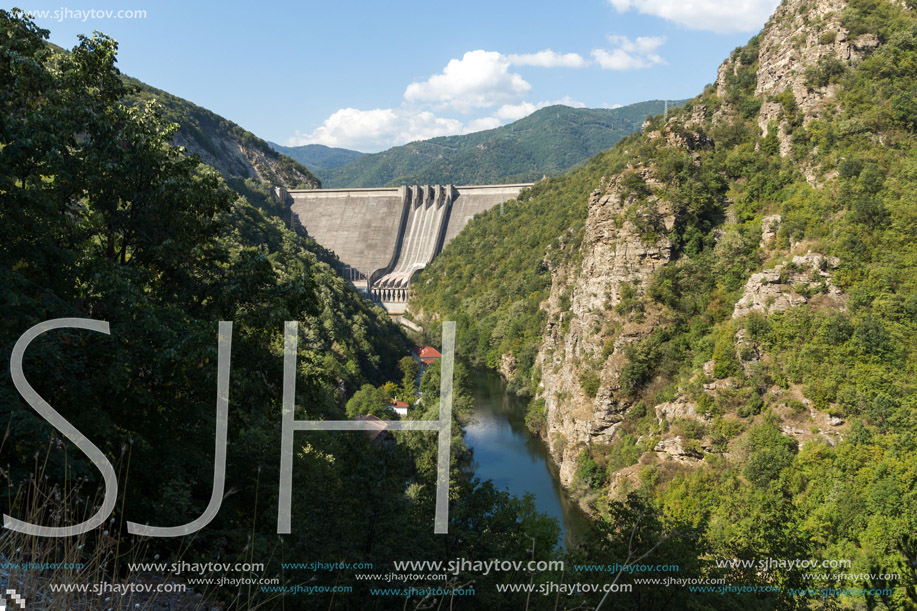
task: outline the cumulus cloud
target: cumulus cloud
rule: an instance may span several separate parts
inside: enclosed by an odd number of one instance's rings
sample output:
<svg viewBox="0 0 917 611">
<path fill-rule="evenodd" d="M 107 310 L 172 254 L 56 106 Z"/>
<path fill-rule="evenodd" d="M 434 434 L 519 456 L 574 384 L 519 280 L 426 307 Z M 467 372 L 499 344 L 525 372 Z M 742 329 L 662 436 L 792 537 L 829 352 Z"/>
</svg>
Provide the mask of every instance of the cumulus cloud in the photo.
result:
<svg viewBox="0 0 917 611">
<path fill-rule="evenodd" d="M 530 91 L 531 85 L 518 74 L 509 71 L 511 63 L 507 57 L 497 52 L 477 50 L 464 53 L 463 59 L 452 59 L 441 73 L 431 76 L 427 81 L 410 83 L 404 92 L 404 98 L 409 102 L 422 102 L 435 104 L 442 108 L 450 108 L 466 113 L 478 108 L 483 108 L 516 101 L 520 99 Z"/>
<path fill-rule="evenodd" d="M 499 120 L 506 121 L 514 121 L 529 115 L 548 103 L 535 104 L 528 102 L 522 102 L 518 104 L 507 104 L 502 106 L 494 113 L 494 117 Z"/>
<path fill-rule="evenodd" d="M 311 133 L 298 132 L 288 140 L 287 146 L 295 146 L 307 144 L 322 144 L 335 147 L 352 148 L 363 151 L 375 151 L 417 140 L 427 139 L 440 136 L 464 133 L 466 127 L 461 121 L 438 116 L 428 111 L 417 112 L 404 109 L 385 109 L 361 110 L 353 108 L 345 108 L 335 112 Z"/>
<path fill-rule="evenodd" d="M 665 63 L 664 59 L 656 53 L 656 49 L 663 45 L 667 39 L 663 36 L 656 36 L 638 37 L 634 41 L 625 36 L 608 36 L 609 42 L 617 47 L 611 50 L 601 49 L 593 49 L 591 55 L 599 65 L 604 69 L 621 71 L 648 68 L 652 66 Z"/>
<path fill-rule="evenodd" d="M 399 108 L 380 108 L 369 110 L 342 108 L 331 115 L 318 127 L 310 132 L 297 132 L 287 141 L 287 145 L 321 144 L 372 152 L 418 140 L 492 129 L 526 116 L 545 106 L 560 104 L 576 107 L 585 107 L 568 96 L 556 101 L 529 102 L 523 100 L 532 88 L 520 75 L 509 70 L 514 65 L 549 67 L 580 67 L 590 63 L 577 53 L 560 54 L 547 49 L 536 53 L 507 55 L 480 50 L 469 51 L 460 59 L 452 59 L 441 72 L 424 81 L 409 84 L 404 92 L 404 105 Z M 458 119 L 441 116 L 449 111 L 465 114 L 476 111 L 474 119 Z"/>
<path fill-rule="evenodd" d="M 534 53 L 526 54 L 510 54 L 506 56 L 512 65 L 523 66 L 533 66 L 550 68 L 557 67 L 581 68 L 586 66 L 588 62 L 580 55 L 576 53 L 568 53 L 562 54 L 549 49 Z"/>
<path fill-rule="evenodd" d="M 504 124 L 504 121 L 495 116 L 491 116 L 475 119 L 469 122 L 460 133 L 464 134 L 493 129 L 499 127 Z"/>
<path fill-rule="evenodd" d="M 610 0 L 610 4 L 620 13 L 632 10 L 666 19 L 692 29 L 711 31 L 719 33 L 751 32 L 760 29 L 779 4 L 779 0 Z"/>
<path fill-rule="evenodd" d="M 574 100 L 568 96 L 554 101 L 543 101 L 535 103 L 527 102 L 522 102 L 518 104 L 507 104 L 502 106 L 495 111 L 494 117 L 502 121 L 509 122 L 521 119 L 544 107 L 560 104 L 577 108 L 582 108 L 586 105 Z"/>
</svg>

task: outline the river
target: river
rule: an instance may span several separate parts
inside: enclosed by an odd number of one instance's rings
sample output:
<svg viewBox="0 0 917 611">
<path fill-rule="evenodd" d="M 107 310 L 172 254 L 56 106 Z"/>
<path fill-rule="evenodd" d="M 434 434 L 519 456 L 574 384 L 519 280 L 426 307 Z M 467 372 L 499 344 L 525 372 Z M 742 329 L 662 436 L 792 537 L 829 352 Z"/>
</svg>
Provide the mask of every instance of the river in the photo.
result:
<svg viewBox="0 0 917 611">
<path fill-rule="evenodd" d="M 474 401 L 474 420 L 465 427 L 465 442 L 474 452 L 474 468 L 476 476 L 482 480 L 490 479 L 498 489 L 504 489 L 517 496 L 527 493 L 534 494 L 536 509 L 557 519 L 561 525 L 560 546 L 573 546 L 588 528 L 589 520 L 568 496 L 560 484 L 556 468 L 543 441 L 530 433 L 524 423 L 525 403 L 514 395 L 506 392 L 504 382 L 496 374 L 477 370 L 470 375 Z"/>
</svg>

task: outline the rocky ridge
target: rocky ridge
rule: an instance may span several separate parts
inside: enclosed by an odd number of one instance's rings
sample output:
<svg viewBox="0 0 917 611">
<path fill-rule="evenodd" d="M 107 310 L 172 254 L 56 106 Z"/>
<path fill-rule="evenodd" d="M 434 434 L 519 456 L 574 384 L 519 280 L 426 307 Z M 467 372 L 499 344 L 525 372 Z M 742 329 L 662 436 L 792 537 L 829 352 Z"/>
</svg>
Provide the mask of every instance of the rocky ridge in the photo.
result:
<svg viewBox="0 0 917 611">
<path fill-rule="evenodd" d="M 642 298 L 654 272 L 678 256 L 668 235 L 677 222 L 678 203 L 664 200 L 655 169 L 636 161 L 625 172 L 604 178 L 591 196 L 580 260 L 552 270 L 552 290 L 543 307 L 549 316 L 536 364 L 541 373 L 540 396 L 545 402 L 545 435 L 565 486 L 573 482 L 580 453 L 592 444 L 610 444 L 635 401 L 621 390 L 621 373 L 627 362 L 626 348 L 648 336 L 657 325 L 665 324 L 661 310 Z M 869 33 L 853 38 L 841 24 L 844 0 L 787 0 L 780 6 L 759 37 L 754 93 L 762 101 L 756 120 L 763 136 L 776 126 L 781 156 L 791 154 L 790 121 L 816 121 L 833 101 L 838 89 L 833 83 L 812 87 L 811 71 L 833 60 L 845 65 L 856 62 L 878 47 L 879 39 Z M 837 261 L 811 251 L 751 276 L 732 314 L 736 320 L 756 311 L 765 314 L 819 300 L 830 308 L 843 308 L 844 296 L 830 278 Z M 727 99 L 729 74 L 736 74 L 742 61 L 735 53 L 720 67 L 715 90 L 722 104 L 711 112 L 699 103 L 691 112 L 668 119 L 660 129 L 644 124 L 644 138 L 690 152 L 697 161 L 700 150 L 715 145 L 708 134 L 717 126 L 729 123 L 738 111 Z M 689 464 L 698 462 L 712 447 L 706 440 L 696 445 L 666 430 L 673 420 L 705 420 L 685 396 L 653 407 L 659 419 L 662 436 L 644 444 L 661 458 Z M 742 336 L 735 337 L 740 363 L 746 368 L 764 356 Z M 780 227 L 779 214 L 764 219 L 761 243 L 762 254 L 767 252 Z M 713 380 L 707 371 L 698 373 L 711 397 L 729 384 L 727 380 Z M 635 196 L 631 185 L 645 184 L 644 197 Z M 629 307 L 636 300 L 644 305 L 638 309 Z"/>
</svg>

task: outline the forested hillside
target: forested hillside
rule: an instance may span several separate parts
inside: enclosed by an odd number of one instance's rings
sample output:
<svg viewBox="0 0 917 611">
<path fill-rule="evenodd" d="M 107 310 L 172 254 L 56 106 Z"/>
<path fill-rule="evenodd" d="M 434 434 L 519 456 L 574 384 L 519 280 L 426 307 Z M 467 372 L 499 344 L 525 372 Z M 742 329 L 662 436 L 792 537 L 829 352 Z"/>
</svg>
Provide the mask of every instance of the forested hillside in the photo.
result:
<svg viewBox="0 0 917 611">
<path fill-rule="evenodd" d="M 638 129 L 648 115 L 662 112 L 666 103 L 662 100 L 639 103 L 615 109 L 586 109 L 557 105 L 543 108 L 520 120 L 498 128 L 465 135 L 435 138 L 392 148 L 382 152 L 363 156 L 348 164 L 319 174 L 325 187 L 363 187 L 396 186 L 407 184 L 499 184 L 536 181 L 545 175 L 553 176 L 570 169 Z M 668 103 L 674 107 L 683 100 Z"/>
<path fill-rule="evenodd" d="M 313 171 L 320 174 L 329 170 L 339 167 L 354 161 L 365 154 L 358 151 L 315 144 L 296 146 L 285 146 L 270 142 L 270 146 L 276 150 L 299 162 Z"/>
<path fill-rule="evenodd" d="M 534 511 L 532 500 L 516 499 L 472 479 L 459 425 L 469 409 L 462 369 L 457 369 L 449 536 L 433 536 L 436 435 L 404 432 L 389 444 L 372 444 L 366 434 L 297 434 L 293 472 L 292 535 L 276 535 L 280 457 L 284 321 L 299 321 L 296 385 L 296 419 L 346 419 L 345 404 L 358 388 L 401 381 L 399 361 L 408 354 L 409 342 L 383 311 L 362 299 L 324 260 L 327 256 L 313 243 L 286 230 L 282 221 L 229 187 L 219 173 L 171 145 L 178 126 L 167 121 L 163 107 L 142 100 L 117 70 L 115 41 L 97 33 L 64 55 L 45 43 L 48 33 L 17 12 L 0 11 L 0 414 L 3 513 L 42 525 L 71 526 L 96 512 L 105 490 L 99 470 L 20 396 L 11 377 L 10 358 L 16 340 L 34 325 L 63 317 L 107 321 L 110 334 L 68 328 L 41 334 L 25 351 L 24 375 L 41 397 L 92 441 L 115 467 L 119 494 L 111 519 L 87 535 L 52 539 L 20 535 L 5 528 L 0 535 L 3 584 L 25 595 L 34 609 L 162 608 L 154 601 L 53 592 L 48 583 L 87 584 L 184 580 L 188 575 L 127 572 L 128 561 L 265 562 L 260 578 L 277 577 L 282 587 L 312 584 L 353 588 L 337 608 L 401 608 L 402 599 L 373 599 L 351 571 L 283 571 L 279 563 L 342 560 L 388 566 L 392 559 L 528 558 L 534 542 L 540 557 L 552 555 L 558 525 Z M 185 524 L 202 514 L 213 486 L 218 321 L 232 321 L 226 487 L 216 519 L 192 537 L 140 540 L 126 534 L 126 520 L 165 527 Z M 189 593 L 191 606 L 231 601 L 233 608 L 310 609 L 331 604 L 333 596 L 290 596 L 228 585 L 206 589 L 204 601 Z M 417 418 L 437 417 L 438 373 L 433 368 L 423 380 L 428 402 Z M 19 570 L 20 563 L 62 562 L 80 564 L 75 570 Z M 251 180 L 245 190 L 266 206 L 268 185 Z M 491 587 L 473 605 L 484 610 L 499 604 Z M 465 572 L 449 577 L 464 584 Z"/>
<path fill-rule="evenodd" d="M 560 468 L 561 478 L 612 531 L 621 521 L 619 500 L 654 516 L 656 533 L 691 533 L 693 571 L 759 589 L 726 596 L 735 608 L 818 608 L 917 609 L 917 520 L 917 395 L 913 379 L 917 364 L 917 225 L 917 17 L 914 3 L 883 0 L 786 0 L 761 33 L 723 62 L 715 84 L 666 119 L 656 115 L 639 134 L 596 156 L 581 170 L 541 183 L 504 208 L 476 218 L 421 275 L 410 307 L 423 322 L 457 318 L 463 354 L 502 372 L 532 398 L 528 423 L 543 434 Z M 851 562 L 843 575 L 804 575 L 785 566 L 760 571 L 757 558 L 802 558 Z M 591 550 L 610 559 L 625 556 L 620 547 L 599 542 Z M 665 601 L 649 596 L 624 608 L 663 608 Z M 819 603 L 793 592 L 794 587 L 820 592 Z M 752 571 L 735 562 L 717 567 L 716 559 L 748 560 Z M 820 589 L 869 589 L 854 596 Z M 645 562 L 672 560 L 654 550 Z M 707 608 L 691 598 L 688 608 Z"/>
</svg>

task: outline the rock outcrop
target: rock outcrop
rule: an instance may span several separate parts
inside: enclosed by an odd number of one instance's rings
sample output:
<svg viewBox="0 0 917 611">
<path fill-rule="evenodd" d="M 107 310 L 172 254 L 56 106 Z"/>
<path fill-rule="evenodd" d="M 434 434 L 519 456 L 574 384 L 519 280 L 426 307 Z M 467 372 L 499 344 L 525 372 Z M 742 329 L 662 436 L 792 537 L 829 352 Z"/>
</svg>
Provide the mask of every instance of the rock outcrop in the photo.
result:
<svg viewBox="0 0 917 611">
<path fill-rule="evenodd" d="M 316 187 L 318 183 L 314 176 L 302 170 L 299 164 L 271 150 L 248 145 L 226 133 L 215 131 L 206 137 L 201 133 L 197 134 L 187 129 L 181 129 L 173 136 L 173 144 L 182 147 L 189 153 L 198 155 L 202 162 L 212 167 L 225 177 L 251 178 L 275 186 L 279 186 L 287 188 Z"/>
<path fill-rule="evenodd" d="M 794 125 L 806 125 L 822 116 L 835 101 L 839 86 L 836 82 L 837 72 L 859 61 L 877 48 L 881 42 L 874 34 L 868 33 L 853 37 L 841 21 L 847 0 L 787 0 L 778 7 L 758 39 L 758 48 L 755 96 L 762 101 L 756 122 L 765 136 L 771 128 L 776 128 L 780 154 L 788 157 L 792 148 L 791 135 Z M 720 66 L 716 85 L 719 98 L 726 99 L 728 77 L 740 70 L 739 57 L 734 55 Z"/>
<path fill-rule="evenodd" d="M 590 199 L 584 242 L 586 251 L 581 264 L 574 268 L 555 270 L 551 295 L 546 305 L 549 315 L 545 339 L 536 361 L 542 372 L 542 394 L 545 399 L 548 439 L 562 437 L 565 441 L 562 448 L 552 447 L 552 452 L 560 467 L 560 478 L 566 485 L 572 481 L 576 459 L 583 445 L 603 439 L 610 441 L 630 404 L 617 396 L 619 374 L 626 361 L 623 348 L 649 333 L 653 326 L 653 313 L 647 313 L 642 320 L 625 317 L 614 311 L 626 293 L 642 294 L 650 274 L 671 259 L 672 244 L 666 236 L 650 240 L 626 214 L 642 203 L 641 198 L 628 191 L 623 174 L 612 178 L 605 188 L 594 191 Z M 671 229 L 675 221 L 670 205 L 650 195 L 646 202 L 646 214 L 652 214 L 662 227 Z M 580 374 L 585 366 L 598 371 L 598 386 L 593 397 L 584 390 Z M 651 189 L 655 184 L 652 169 L 643 168 L 629 170 Z M 620 328 L 612 339 L 605 325 L 610 321 Z"/>
<path fill-rule="evenodd" d="M 829 270 L 838 267 L 838 259 L 811 252 L 805 255 L 794 256 L 791 262 L 778 265 L 771 269 L 753 274 L 747 281 L 743 295 L 735 305 L 732 317 L 739 318 L 754 312 L 765 314 L 782 311 L 807 303 L 813 298 L 820 295 L 829 301 L 834 308 L 842 308 L 844 296 L 840 288 L 833 284 Z"/>
</svg>

